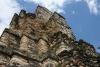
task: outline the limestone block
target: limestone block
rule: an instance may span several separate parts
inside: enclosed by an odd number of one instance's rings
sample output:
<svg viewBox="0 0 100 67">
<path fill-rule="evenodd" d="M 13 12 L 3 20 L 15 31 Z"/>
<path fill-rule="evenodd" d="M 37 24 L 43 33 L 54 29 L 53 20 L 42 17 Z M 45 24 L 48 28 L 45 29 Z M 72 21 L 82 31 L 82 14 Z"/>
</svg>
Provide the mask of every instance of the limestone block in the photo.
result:
<svg viewBox="0 0 100 67">
<path fill-rule="evenodd" d="M 48 46 L 45 40 L 41 39 L 36 43 L 35 41 L 31 39 L 26 36 L 24 36 L 21 38 L 20 45 L 20 50 L 23 50 L 27 52 L 27 56 L 30 58 L 31 58 L 41 61 L 39 60 L 43 60 L 43 58 L 44 58 L 48 55 L 44 55 L 46 54 L 48 50 Z"/>
<path fill-rule="evenodd" d="M 56 61 L 49 58 L 47 59 L 42 63 L 41 67 L 59 67 L 59 63 Z"/>
<path fill-rule="evenodd" d="M 37 45 L 37 47 L 39 54 L 44 53 L 46 53 L 47 52 L 49 48 L 47 42 L 42 39 L 40 39 Z"/>
<path fill-rule="evenodd" d="M 0 41 L 0 45 L 7 46 L 6 44 Z"/>
<path fill-rule="evenodd" d="M 55 11 L 51 17 L 50 17 L 49 21 L 51 21 L 59 24 L 66 27 L 71 28 L 65 24 L 68 22 L 66 22 L 64 17 L 56 12 Z"/>
<path fill-rule="evenodd" d="M 13 66 L 17 67 L 21 67 L 22 66 L 23 67 L 28 65 L 27 59 L 26 61 L 24 58 L 23 58 L 19 56 L 15 55 L 11 58 L 11 59 L 8 65 L 12 67 L 12 66 L 15 67 Z"/>
<path fill-rule="evenodd" d="M 9 29 L 5 29 L 2 35 L 1 36 L 0 40 L 2 40 L 0 41 L 6 44 L 6 46 L 12 47 L 16 47 L 15 48 L 19 47 L 19 43 L 20 39 L 19 36 L 16 35 L 10 32 L 9 33 Z"/>
<path fill-rule="evenodd" d="M 15 13 L 10 24 L 10 29 L 14 29 L 18 27 L 18 20 L 19 18 L 18 14 Z"/>
<path fill-rule="evenodd" d="M 34 41 L 35 40 L 33 40 L 28 37 L 24 35 L 23 35 L 20 42 L 20 49 L 23 50 L 27 51 L 31 51 L 32 48 L 32 50 L 36 49 L 35 45 L 36 47 L 36 45 Z M 33 52 L 34 52 L 35 51 L 33 51 Z"/>
<path fill-rule="evenodd" d="M 53 33 L 56 32 L 60 31 L 68 36 L 69 38 L 74 39 L 75 39 L 75 38 L 72 31 L 70 27 L 65 25 L 65 23 L 66 23 L 64 18 L 57 13 L 54 13 L 50 18 L 46 25 L 48 26 L 46 26 L 48 30 L 48 31 Z"/>
<path fill-rule="evenodd" d="M 56 50 L 56 55 L 59 55 L 61 52 L 66 51 L 68 52 L 72 50 L 73 48 L 71 46 L 67 45 L 63 42 L 61 42 L 59 46 Z"/>
<path fill-rule="evenodd" d="M 29 66 L 27 67 L 41 67 L 41 63 L 37 61 L 33 60 L 28 60 Z"/>
<path fill-rule="evenodd" d="M 43 22 L 43 23 L 47 22 L 52 14 L 52 12 L 47 9 L 40 6 L 38 6 L 35 12 L 37 19 L 37 21 Z"/>
<path fill-rule="evenodd" d="M 83 40 L 79 40 L 79 44 L 80 48 L 84 49 L 83 48 L 85 49 L 83 50 L 87 55 L 96 56 L 95 52 L 95 48 L 91 45 Z"/>
<path fill-rule="evenodd" d="M 12 48 L 7 47 L 4 43 L 0 43 L 0 52 L 10 56 L 10 54 L 11 56 L 13 52 Z"/>
<path fill-rule="evenodd" d="M 0 53 L 0 66 L 4 67 L 2 66 L 6 67 L 4 66 L 7 65 L 10 60 L 10 57 L 2 53 Z"/>
<path fill-rule="evenodd" d="M 39 61 L 41 61 L 45 58 L 47 57 L 47 52 L 49 48 L 48 49 L 48 44 L 46 43 L 47 42 L 42 39 L 40 39 L 37 43 L 33 43 L 28 46 L 29 47 L 28 50 L 28 56 L 30 56 L 30 57 Z"/>
<path fill-rule="evenodd" d="M 25 36 L 22 36 L 20 43 L 20 49 L 24 50 L 28 50 L 29 38 Z"/>
</svg>

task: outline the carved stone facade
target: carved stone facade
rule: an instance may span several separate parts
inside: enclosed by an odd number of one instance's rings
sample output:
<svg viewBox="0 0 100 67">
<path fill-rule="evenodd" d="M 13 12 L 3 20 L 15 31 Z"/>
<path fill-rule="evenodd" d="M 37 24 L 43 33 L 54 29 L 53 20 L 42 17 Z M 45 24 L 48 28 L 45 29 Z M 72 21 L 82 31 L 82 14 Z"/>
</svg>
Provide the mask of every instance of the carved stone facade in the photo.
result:
<svg viewBox="0 0 100 67">
<path fill-rule="evenodd" d="M 97 54 L 94 47 L 88 43 L 82 40 L 76 41 L 76 39 L 71 29 L 66 23 L 65 18 L 59 14 L 55 12 L 54 13 L 43 7 L 40 6 L 39 5 L 34 13 L 27 13 L 26 11 L 22 10 L 21 11 L 19 14 L 15 14 L 10 24 L 10 28 L 8 29 L 6 28 L 2 34 L 0 38 L 0 67 L 100 67 L 100 58 L 99 54 Z"/>
</svg>

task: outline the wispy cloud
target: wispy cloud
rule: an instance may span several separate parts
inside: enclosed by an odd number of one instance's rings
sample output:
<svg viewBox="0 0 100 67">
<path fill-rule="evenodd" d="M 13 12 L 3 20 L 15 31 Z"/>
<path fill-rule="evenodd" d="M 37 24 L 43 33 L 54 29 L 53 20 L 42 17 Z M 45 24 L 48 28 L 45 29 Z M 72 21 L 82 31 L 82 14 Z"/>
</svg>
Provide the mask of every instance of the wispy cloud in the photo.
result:
<svg viewBox="0 0 100 67">
<path fill-rule="evenodd" d="M 81 2 L 85 2 L 87 5 L 89 9 L 91 14 L 98 15 L 100 8 L 98 3 L 97 0 L 25 0 L 23 1 L 30 2 L 34 2 L 35 4 L 39 4 L 49 9 L 49 10 L 56 11 L 59 13 L 64 13 L 64 6 L 66 6 L 70 4 L 70 5 L 74 3 Z"/>
<path fill-rule="evenodd" d="M 1 34 L 5 27 L 9 27 L 9 24 L 14 13 L 18 13 L 16 12 L 20 11 L 20 7 L 16 0 L 0 0 L 0 34 Z"/>
<path fill-rule="evenodd" d="M 91 13 L 97 15 L 98 15 L 99 11 L 99 3 L 98 5 L 97 0 L 84 0 L 87 4 Z"/>
<path fill-rule="evenodd" d="M 30 2 L 34 2 L 35 4 L 39 4 L 47 8 L 52 11 L 58 11 L 56 12 L 60 13 L 64 12 L 64 7 L 63 9 L 64 5 L 68 4 L 67 5 L 72 3 L 73 2 L 78 2 L 82 0 L 25 0 L 23 1 Z"/>
</svg>

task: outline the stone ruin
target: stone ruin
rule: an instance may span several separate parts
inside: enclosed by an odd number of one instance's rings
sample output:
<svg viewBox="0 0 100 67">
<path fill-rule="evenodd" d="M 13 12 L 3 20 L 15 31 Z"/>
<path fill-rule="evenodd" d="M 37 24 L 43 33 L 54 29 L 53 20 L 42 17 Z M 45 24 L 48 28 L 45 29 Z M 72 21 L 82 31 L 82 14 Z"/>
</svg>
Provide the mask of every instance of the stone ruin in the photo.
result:
<svg viewBox="0 0 100 67">
<path fill-rule="evenodd" d="M 65 18 L 56 12 L 54 12 L 54 13 L 45 8 L 39 5 L 34 13 L 27 13 L 26 11 L 22 10 L 21 11 L 19 14 L 19 15 L 15 13 L 10 24 L 10 27 L 5 29 L 0 38 L 0 67 L 100 67 L 100 55 L 96 53 L 95 48 L 90 44 L 81 39 L 82 40 L 77 41 L 71 29 L 66 23 Z"/>
</svg>

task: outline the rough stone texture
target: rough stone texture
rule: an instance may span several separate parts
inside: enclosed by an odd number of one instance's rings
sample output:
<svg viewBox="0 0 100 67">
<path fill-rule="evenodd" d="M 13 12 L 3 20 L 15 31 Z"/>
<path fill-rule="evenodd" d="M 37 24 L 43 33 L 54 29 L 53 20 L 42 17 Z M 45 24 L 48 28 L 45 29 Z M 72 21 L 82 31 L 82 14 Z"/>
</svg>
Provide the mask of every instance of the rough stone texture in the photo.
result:
<svg viewBox="0 0 100 67">
<path fill-rule="evenodd" d="M 22 10 L 21 11 L 19 14 L 15 14 L 10 24 L 10 28 L 8 29 L 6 28 L 2 34 L 0 38 L 0 67 L 100 67 L 100 54 L 97 54 L 94 47 L 90 44 L 81 39 L 82 40 L 77 41 L 71 29 L 66 23 L 65 18 L 59 14 L 55 12 L 53 13 L 51 12 L 47 9 L 41 6 L 38 6 L 35 12 L 36 13 L 27 13 L 26 11 Z"/>
</svg>

